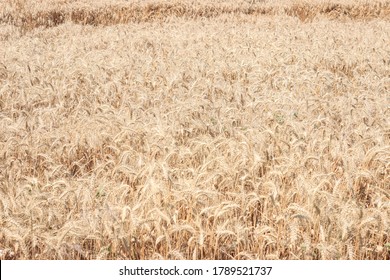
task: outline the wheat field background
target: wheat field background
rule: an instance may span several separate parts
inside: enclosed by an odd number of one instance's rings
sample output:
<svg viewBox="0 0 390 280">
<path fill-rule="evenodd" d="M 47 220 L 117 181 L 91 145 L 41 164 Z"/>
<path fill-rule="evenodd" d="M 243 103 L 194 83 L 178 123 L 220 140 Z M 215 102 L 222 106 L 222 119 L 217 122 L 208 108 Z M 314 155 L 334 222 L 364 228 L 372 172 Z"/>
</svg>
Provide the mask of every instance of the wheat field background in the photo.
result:
<svg viewBox="0 0 390 280">
<path fill-rule="evenodd" d="M 314 1 L 193 1 L 51 0 L 29 1 L 0 0 L 0 259 L 380 259 L 390 258 L 390 1 L 354 1 L 350 0 Z"/>
</svg>

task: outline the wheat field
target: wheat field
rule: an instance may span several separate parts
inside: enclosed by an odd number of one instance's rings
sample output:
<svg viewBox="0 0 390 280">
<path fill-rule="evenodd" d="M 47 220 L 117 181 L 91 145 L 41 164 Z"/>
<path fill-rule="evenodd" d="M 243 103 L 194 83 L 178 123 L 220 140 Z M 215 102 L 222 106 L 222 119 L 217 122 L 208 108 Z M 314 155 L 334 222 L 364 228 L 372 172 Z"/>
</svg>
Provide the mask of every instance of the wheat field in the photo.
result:
<svg viewBox="0 0 390 280">
<path fill-rule="evenodd" d="M 280 259 L 297 260 L 339 259 L 390 260 L 390 1 L 315 0 L 281 1 L 211 1 L 39 0 L 0 0 L 0 259 Z"/>
</svg>

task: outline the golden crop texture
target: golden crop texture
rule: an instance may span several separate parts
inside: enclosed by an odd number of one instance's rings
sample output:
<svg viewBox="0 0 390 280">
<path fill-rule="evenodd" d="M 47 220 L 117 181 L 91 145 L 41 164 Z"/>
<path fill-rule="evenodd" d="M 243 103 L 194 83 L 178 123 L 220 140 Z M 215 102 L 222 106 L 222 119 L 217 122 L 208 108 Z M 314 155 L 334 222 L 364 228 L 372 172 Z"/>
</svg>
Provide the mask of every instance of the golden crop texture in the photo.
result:
<svg viewBox="0 0 390 280">
<path fill-rule="evenodd" d="M 38 1 L 0 0 L 0 259 L 368 259 L 390 260 L 390 1 L 266 1 L 198 1 L 44 0 Z"/>
</svg>

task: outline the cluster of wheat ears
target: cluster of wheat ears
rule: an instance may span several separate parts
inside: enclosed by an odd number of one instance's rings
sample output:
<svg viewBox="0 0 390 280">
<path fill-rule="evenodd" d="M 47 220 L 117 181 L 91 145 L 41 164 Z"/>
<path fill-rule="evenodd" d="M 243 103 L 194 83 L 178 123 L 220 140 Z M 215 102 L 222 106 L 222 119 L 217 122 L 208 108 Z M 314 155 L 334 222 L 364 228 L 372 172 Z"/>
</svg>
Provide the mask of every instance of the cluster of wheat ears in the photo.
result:
<svg viewBox="0 0 390 280">
<path fill-rule="evenodd" d="M 212 1 L 193 1 L 51 0 L 31 1 L 0 0 L 0 259 L 390 259 L 390 1 Z"/>
</svg>

